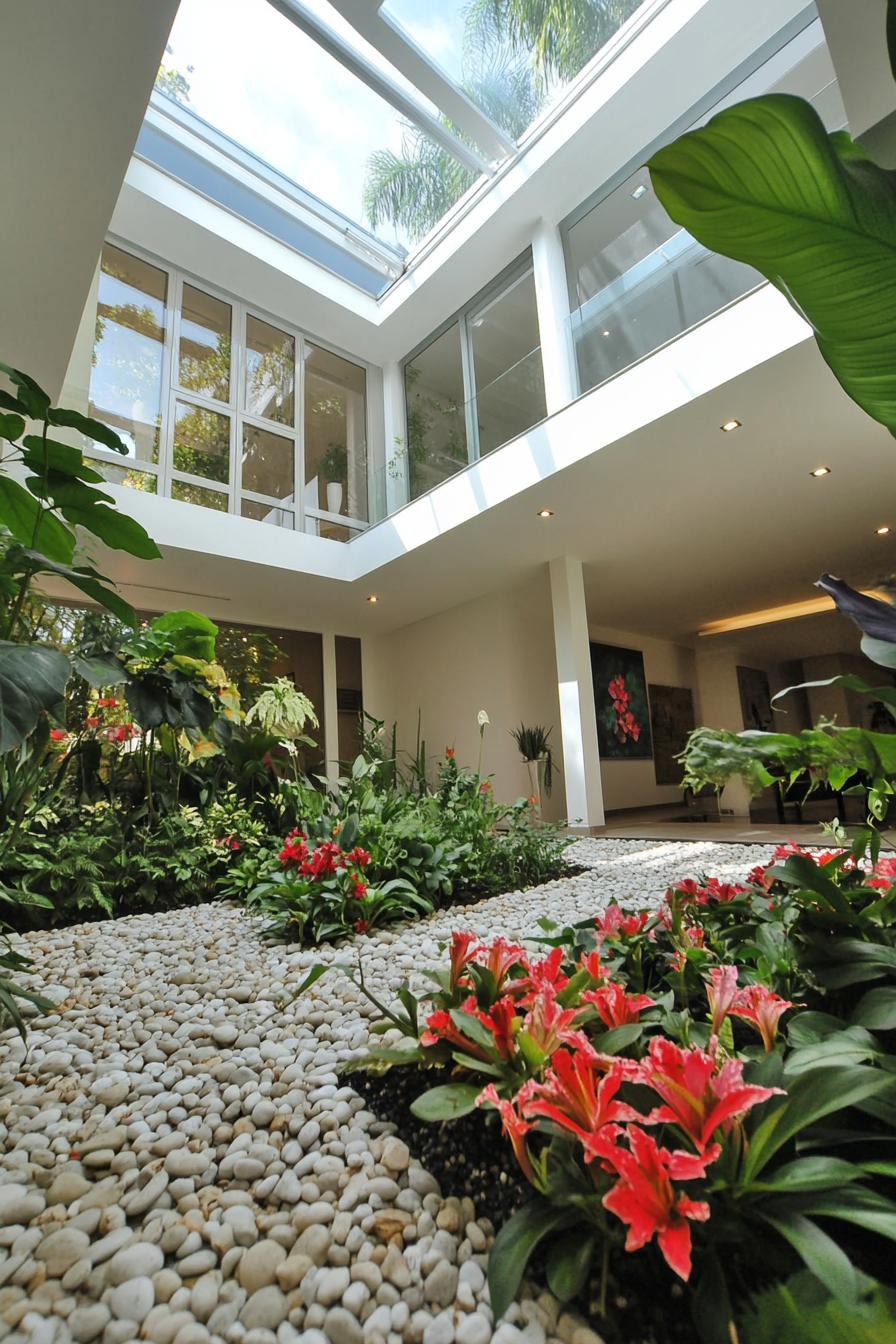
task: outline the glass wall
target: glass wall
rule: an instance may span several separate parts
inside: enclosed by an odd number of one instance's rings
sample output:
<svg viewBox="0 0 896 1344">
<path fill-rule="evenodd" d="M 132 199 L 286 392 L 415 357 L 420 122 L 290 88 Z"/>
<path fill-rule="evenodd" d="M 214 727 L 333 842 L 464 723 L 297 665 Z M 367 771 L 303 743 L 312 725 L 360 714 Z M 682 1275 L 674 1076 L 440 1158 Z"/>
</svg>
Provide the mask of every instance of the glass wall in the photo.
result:
<svg viewBox="0 0 896 1344">
<path fill-rule="evenodd" d="M 469 464 L 528 430 L 546 415 L 543 375 L 532 264 L 527 260 L 474 300 L 453 323 L 404 363 L 407 416 L 407 452 L 411 497 L 415 499 Z"/>
<path fill-rule="evenodd" d="M 368 523 L 366 369 L 214 291 L 109 243 L 102 252 L 89 412 L 121 434 L 133 464 L 92 444 L 89 451 L 99 469 L 111 481 L 279 527 L 300 530 L 342 541 L 351 539 Z M 304 375 L 303 415 L 296 414 Z"/>
</svg>

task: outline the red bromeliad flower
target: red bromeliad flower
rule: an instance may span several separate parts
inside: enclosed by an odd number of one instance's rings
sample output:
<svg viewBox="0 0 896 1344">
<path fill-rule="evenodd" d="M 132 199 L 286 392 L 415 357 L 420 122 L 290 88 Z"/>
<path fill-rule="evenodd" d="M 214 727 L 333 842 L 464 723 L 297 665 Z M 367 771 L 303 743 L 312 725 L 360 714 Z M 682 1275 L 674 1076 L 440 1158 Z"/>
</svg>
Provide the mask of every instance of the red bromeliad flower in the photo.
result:
<svg viewBox="0 0 896 1344">
<path fill-rule="evenodd" d="M 878 859 L 870 875 L 865 882 L 866 886 L 875 888 L 880 890 L 887 891 L 896 883 L 896 859 L 888 858 Z"/>
<path fill-rule="evenodd" d="M 592 980 L 599 985 L 603 983 L 606 977 L 606 973 L 601 963 L 599 949 L 591 952 L 582 954 L 579 964 L 579 969 L 586 971 Z"/>
<path fill-rule="evenodd" d="M 753 984 L 739 991 L 729 1009 L 730 1014 L 748 1022 L 759 1032 L 767 1053 L 774 1049 L 779 1020 L 785 1011 L 794 1006 L 792 1002 L 782 999 L 763 985 Z"/>
<path fill-rule="evenodd" d="M 362 901 L 367 898 L 368 889 L 366 883 L 359 878 L 353 876 L 351 879 L 353 898 L 357 900 Z"/>
<path fill-rule="evenodd" d="M 506 1059 L 512 1058 L 513 1050 L 512 1033 L 515 1011 L 511 1001 L 503 999 L 495 1003 L 489 1013 L 482 1012 L 477 1006 L 475 996 L 471 995 L 459 1006 L 461 1011 L 474 1017 L 492 1033 L 496 1050 Z M 444 1041 L 481 1060 L 488 1060 L 489 1056 L 487 1050 L 466 1036 L 461 1028 L 456 1026 L 449 1011 L 438 1010 L 426 1018 L 427 1028 L 420 1036 L 420 1042 L 425 1047 L 435 1046 Z"/>
<path fill-rule="evenodd" d="M 534 997 L 523 1021 L 522 1028 L 545 1056 L 551 1056 L 560 1045 L 564 1044 L 591 1050 L 590 1046 L 583 1032 L 572 1027 L 580 1010 L 576 1008 L 561 1009 L 552 990 L 546 988 Z"/>
<path fill-rule="evenodd" d="M 474 957 L 477 963 L 483 965 L 494 977 L 496 989 L 499 993 L 511 969 L 519 965 L 525 970 L 529 969 L 527 956 L 524 948 L 499 937 L 489 945 L 481 945 L 475 950 Z"/>
<path fill-rule="evenodd" d="M 58 742 L 66 740 L 69 735 L 66 731 L 58 729 L 52 729 L 50 733 L 51 740 Z"/>
<path fill-rule="evenodd" d="M 361 867 L 367 866 L 371 860 L 371 854 L 360 846 L 356 846 L 345 855 L 346 862 L 355 864 Z"/>
<path fill-rule="evenodd" d="M 310 857 L 301 862 L 300 869 L 303 875 L 316 879 L 333 875 L 339 868 L 344 867 L 344 858 L 341 848 L 334 842 L 325 842 L 317 847 Z"/>
<path fill-rule="evenodd" d="M 532 1083 L 521 1109 L 525 1118 L 538 1117 L 550 1120 L 574 1134 L 586 1145 L 609 1125 L 614 1138 L 620 1124 L 642 1118 L 630 1107 L 614 1099 L 630 1070 L 622 1060 L 599 1056 L 590 1047 L 573 1050 L 559 1049 L 553 1054 L 550 1068 L 543 1083 Z M 586 1161 L 596 1155 L 586 1148 Z"/>
<path fill-rule="evenodd" d="M 489 1084 L 480 1094 L 476 1102 L 477 1106 L 488 1105 L 498 1109 L 504 1134 L 509 1138 L 519 1165 L 524 1175 L 531 1183 L 535 1184 L 535 1178 L 526 1146 L 525 1136 L 534 1126 L 519 1114 L 516 1107 L 524 1104 L 530 1085 L 526 1084 L 519 1090 L 513 1101 L 500 1098 L 494 1084 Z"/>
<path fill-rule="evenodd" d="M 507 991 L 517 997 L 524 1006 L 530 1006 L 538 994 L 544 991 L 556 993 L 562 990 L 568 983 L 568 978 L 561 970 L 564 952 L 563 947 L 556 947 L 544 958 L 528 965 L 527 974 L 510 982 Z"/>
<path fill-rule="evenodd" d="M 596 918 L 595 925 L 601 942 L 606 937 L 635 936 L 643 930 L 650 918 L 650 914 L 646 911 L 626 914 L 618 904 L 614 903 L 607 907 L 603 913 Z"/>
<path fill-rule="evenodd" d="M 601 1019 L 608 1028 L 612 1028 L 639 1021 L 641 1011 L 653 1006 L 655 1001 L 645 995 L 627 993 L 621 985 L 615 982 L 609 982 L 598 989 L 586 991 L 582 994 L 582 1001 L 595 1006 Z"/>
<path fill-rule="evenodd" d="M 782 1094 L 782 1089 L 747 1085 L 742 1080 L 743 1061 L 729 1059 L 718 1068 L 717 1056 L 694 1047 L 683 1049 L 667 1038 L 655 1037 L 650 1040 L 648 1056 L 641 1063 L 640 1081 L 657 1092 L 665 1104 L 654 1110 L 644 1123 L 670 1122 L 680 1127 L 689 1137 L 700 1154 L 711 1160 L 707 1154 L 717 1155 L 719 1148 L 712 1138 L 720 1127 L 727 1128 L 754 1106 L 777 1094 Z"/>
<path fill-rule="evenodd" d="M 287 837 L 283 847 L 280 852 L 279 859 L 283 867 L 291 864 L 300 865 L 307 859 L 308 849 L 305 837 L 302 833 L 294 832 Z"/>
<path fill-rule="evenodd" d="M 364 934 L 368 932 L 369 926 L 368 921 L 361 919 L 355 920 L 354 927 L 355 931 L 359 934 Z"/>
<path fill-rule="evenodd" d="M 452 989 L 456 988 L 460 982 L 463 971 L 472 958 L 476 937 L 473 933 L 464 931 L 455 931 L 452 935 L 450 951 L 450 984 Z"/>
<path fill-rule="evenodd" d="M 656 1236 L 659 1248 L 670 1268 L 686 1282 L 691 1274 L 691 1221 L 704 1222 L 710 1218 L 710 1206 L 704 1201 L 695 1201 L 674 1188 L 671 1181 L 696 1179 L 704 1176 L 710 1157 L 699 1158 L 683 1151 L 660 1148 L 652 1138 L 634 1124 L 625 1131 L 631 1148 L 601 1144 L 603 1156 L 620 1178 L 603 1199 L 603 1205 L 628 1226 L 625 1249 L 630 1252 L 637 1251 Z"/>
<path fill-rule="evenodd" d="M 707 995 L 711 1016 L 711 1034 L 716 1037 L 739 993 L 737 984 L 738 970 L 737 966 L 726 965 L 713 968 L 710 974 L 710 981 L 707 987 Z"/>
</svg>

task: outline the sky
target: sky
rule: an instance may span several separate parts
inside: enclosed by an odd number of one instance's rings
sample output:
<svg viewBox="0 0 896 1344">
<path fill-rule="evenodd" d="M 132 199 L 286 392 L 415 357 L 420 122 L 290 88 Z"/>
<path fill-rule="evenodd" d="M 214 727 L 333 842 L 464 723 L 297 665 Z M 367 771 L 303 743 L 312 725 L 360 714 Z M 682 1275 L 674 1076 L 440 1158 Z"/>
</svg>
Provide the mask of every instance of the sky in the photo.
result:
<svg viewBox="0 0 896 1344">
<path fill-rule="evenodd" d="M 367 159 L 374 150 L 386 148 L 401 152 L 403 125 L 396 111 L 263 0 L 182 0 L 171 34 L 165 64 L 182 72 L 190 83 L 189 106 L 201 117 L 355 221 L 366 225 L 362 207 L 362 193 Z M 326 10 L 325 0 L 315 0 L 315 7 L 339 28 L 339 17 Z M 377 233 L 388 241 L 405 242 L 390 229 L 380 227 Z M 357 47 L 362 40 L 342 21 Z"/>
</svg>

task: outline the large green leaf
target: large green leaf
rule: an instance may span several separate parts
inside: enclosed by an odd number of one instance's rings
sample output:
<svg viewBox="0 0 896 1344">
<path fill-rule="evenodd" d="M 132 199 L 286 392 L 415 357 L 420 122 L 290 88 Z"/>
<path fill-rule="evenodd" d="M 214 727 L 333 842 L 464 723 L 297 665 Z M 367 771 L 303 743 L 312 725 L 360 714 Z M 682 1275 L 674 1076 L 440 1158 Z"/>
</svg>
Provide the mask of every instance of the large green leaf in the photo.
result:
<svg viewBox="0 0 896 1344">
<path fill-rule="evenodd" d="M 42 712 L 52 709 L 62 698 L 69 673 L 69 660 L 58 651 L 39 644 L 23 645 L 2 641 L 0 645 L 0 754 L 17 747 L 34 729 Z"/>
<path fill-rule="evenodd" d="M 150 627 L 150 631 L 157 631 L 171 637 L 171 649 L 174 653 L 192 657 L 205 661 L 213 661 L 215 654 L 215 641 L 219 628 L 207 617 L 197 612 L 186 610 L 179 610 L 163 614 L 152 621 Z"/>
<path fill-rule="evenodd" d="M 21 406 L 27 415 L 36 420 L 42 420 L 47 416 L 50 409 L 50 398 L 36 382 L 28 375 L 0 361 L 0 371 L 6 374 L 16 388 L 16 398 L 19 404 L 11 409 L 18 410 Z"/>
<path fill-rule="evenodd" d="M 18 551 L 18 556 L 27 563 L 32 574 L 51 573 L 63 578 L 111 612 L 128 627 L 136 625 L 136 616 L 132 607 L 107 586 L 107 582 L 94 568 L 87 566 L 74 566 L 55 562 L 46 554 L 22 547 Z"/>
<path fill-rule="evenodd" d="M 126 446 L 118 434 L 101 422 L 75 411 L 61 408 L 54 408 L 50 410 L 48 418 L 50 423 L 58 426 L 74 428 L 105 447 L 124 455 L 128 452 Z"/>
<path fill-rule="evenodd" d="M 551 1241 L 547 1252 L 546 1274 L 548 1285 L 552 1293 L 562 1302 L 569 1302 L 578 1295 L 587 1281 L 595 1246 L 595 1236 L 583 1234 L 582 1229 L 576 1228 Z"/>
<path fill-rule="evenodd" d="M 4 476 L 0 480 L 0 521 L 14 537 L 28 545 L 37 537 L 47 555 L 56 562 L 69 564 L 74 553 L 75 537 L 64 524 L 51 513 L 42 509 L 37 499 L 18 482 Z"/>
<path fill-rule="evenodd" d="M 648 163 L 655 191 L 672 218 L 709 249 L 755 267 L 783 292 L 812 325 L 821 353 L 847 393 L 870 415 L 896 432 L 896 257 L 896 175 L 877 167 L 843 132 L 830 137 L 810 103 L 789 95 L 768 95 L 724 109 L 704 127 L 688 133 L 657 152 Z"/>
<path fill-rule="evenodd" d="M 500 1319 L 515 1297 L 530 1256 L 536 1247 L 547 1236 L 578 1221 L 576 1213 L 568 1209 L 562 1209 L 541 1200 L 533 1200 L 512 1216 L 501 1228 L 494 1242 L 489 1256 L 488 1275 L 491 1308 L 496 1322 Z"/>
<path fill-rule="evenodd" d="M 838 1300 L 844 1303 L 853 1303 L 858 1299 L 860 1282 L 855 1268 L 839 1245 L 813 1221 L 800 1214 L 782 1210 L 774 1216 L 764 1215 L 765 1219 L 794 1249 L 807 1267 Z"/>
<path fill-rule="evenodd" d="M 136 520 L 102 503 L 85 508 L 64 506 L 62 512 L 68 522 L 82 527 L 100 539 L 105 545 L 144 559 L 160 558 L 161 554 L 157 546 L 144 529 Z"/>
<path fill-rule="evenodd" d="M 411 1112 L 419 1119 L 429 1122 L 449 1121 L 474 1111 L 476 1104 L 476 1100 L 481 1091 L 481 1087 L 474 1084 L 455 1083 L 438 1086 L 430 1089 L 417 1098 L 411 1105 Z"/>
</svg>

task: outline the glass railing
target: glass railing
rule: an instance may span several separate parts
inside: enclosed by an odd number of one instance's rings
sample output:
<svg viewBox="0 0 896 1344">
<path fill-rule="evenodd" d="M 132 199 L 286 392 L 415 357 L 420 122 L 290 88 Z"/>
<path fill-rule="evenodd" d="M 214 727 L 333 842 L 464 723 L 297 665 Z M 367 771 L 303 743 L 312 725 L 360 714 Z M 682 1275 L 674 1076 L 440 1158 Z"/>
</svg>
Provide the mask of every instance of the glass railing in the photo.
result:
<svg viewBox="0 0 896 1344">
<path fill-rule="evenodd" d="M 429 396 L 424 407 L 416 406 L 407 441 L 394 445 L 387 465 L 368 466 L 370 522 L 380 522 L 412 499 L 420 497 L 532 427 L 547 416 L 541 353 L 538 346 L 478 391 L 477 396 L 459 404 Z"/>
<path fill-rule="evenodd" d="M 764 283 L 763 277 L 753 268 L 708 251 L 682 230 L 593 296 L 569 317 L 569 332 L 580 394 L 600 385 Z"/>
</svg>

